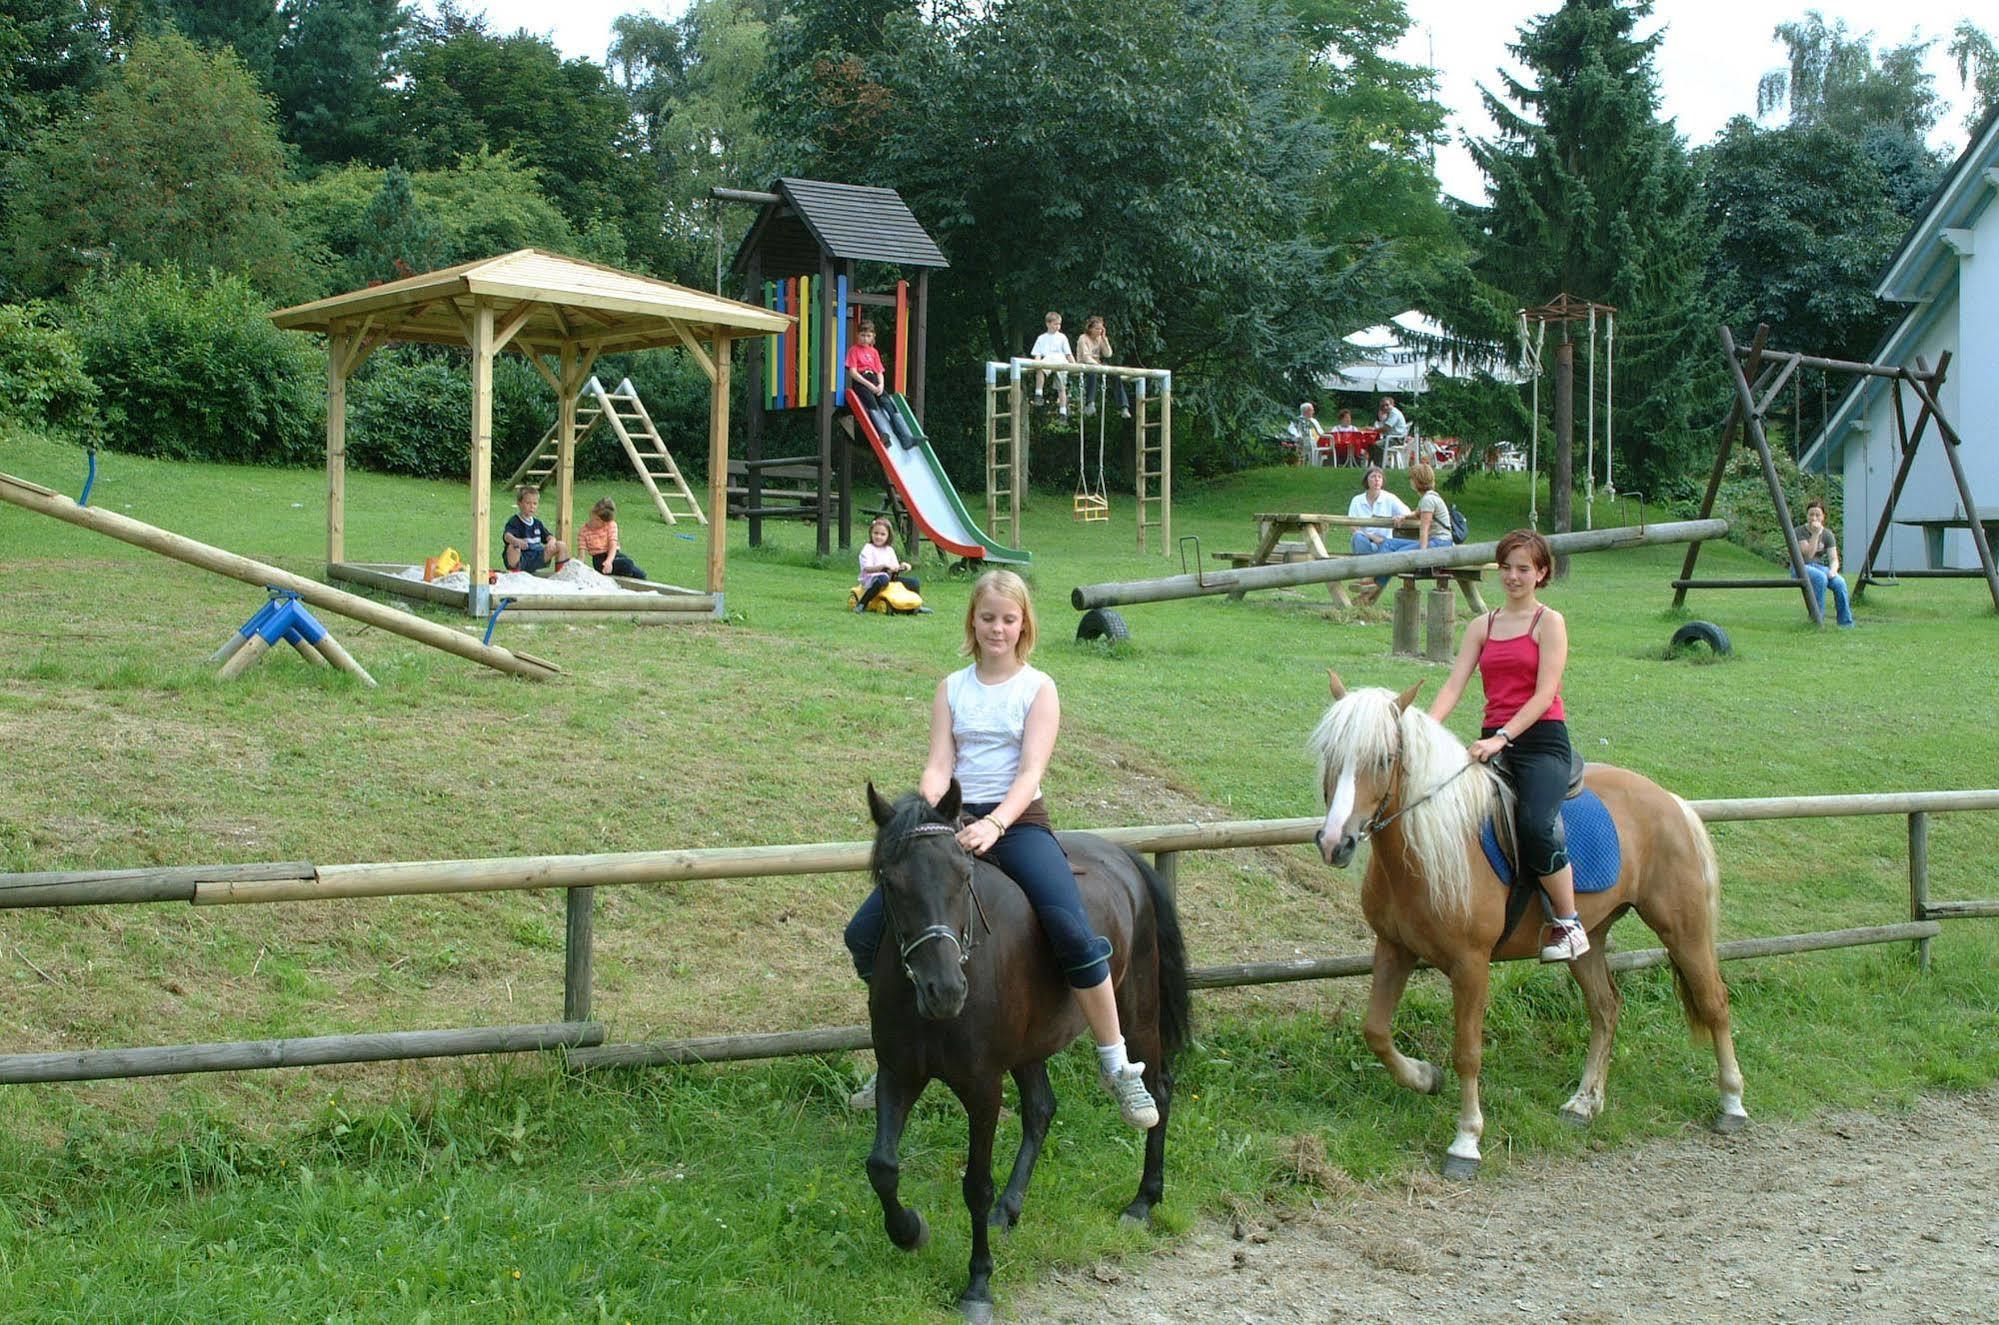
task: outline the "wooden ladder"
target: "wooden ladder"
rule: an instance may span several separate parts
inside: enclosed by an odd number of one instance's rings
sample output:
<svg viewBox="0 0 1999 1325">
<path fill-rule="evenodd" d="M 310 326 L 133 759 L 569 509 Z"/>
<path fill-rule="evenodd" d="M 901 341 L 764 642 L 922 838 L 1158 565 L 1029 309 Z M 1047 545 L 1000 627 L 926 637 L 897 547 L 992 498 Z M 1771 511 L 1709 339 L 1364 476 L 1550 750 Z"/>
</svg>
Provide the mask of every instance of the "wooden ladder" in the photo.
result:
<svg viewBox="0 0 1999 1325">
<path fill-rule="evenodd" d="M 1137 516 L 1137 547 L 1142 554 L 1147 550 L 1148 530 L 1157 529 L 1161 531 L 1160 550 L 1166 553 L 1171 530 L 1165 526 L 1167 503 L 1170 499 L 1170 479 L 1163 471 L 1164 442 L 1170 427 L 1171 395 L 1161 394 L 1156 401 L 1148 399 L 1149 382 L 1140 378 L 1135 402 L 1135 504 Z"/>
<path fill-rule="evenodd" d="M 1015 429 L 1016 413 L 1023 408 L 1022 387 L 1000 375 L 988 381 L 985 400 L 986 468 L 985 476 L 986 514 L 985 532 L 995 542 L 1005 546 L 1020 546 L 1020 540 L 1014 459 L 1018 453 Z"/>
<path fill-rule="evenodd" d="M 615 390 L 608 391 L 592 376 L 585 390 L 597 402 L 592 421 L 600 414 L 608 422 L 665 522 L 671 525 L 686 517 L 705 525 L 708 519 L 674 460 L 629 379 L 622 380 Z M 685 509 L 675 511 L 676 503 Z"/>
<path fill-rule="evenodd" d="M 576 446 L 579 450 L 601 419 L 606 420 L 665 522 L 672 525 L 687 517 L 705 526 L 707 518 L 628 378 L 608 392 L 594 375 L 587 384 L 577 406 Z M 525 482 L 549 484 L 556 468 L 558 420 L 547 432 L 502 486 L 510 488 Z"/>
</svg>

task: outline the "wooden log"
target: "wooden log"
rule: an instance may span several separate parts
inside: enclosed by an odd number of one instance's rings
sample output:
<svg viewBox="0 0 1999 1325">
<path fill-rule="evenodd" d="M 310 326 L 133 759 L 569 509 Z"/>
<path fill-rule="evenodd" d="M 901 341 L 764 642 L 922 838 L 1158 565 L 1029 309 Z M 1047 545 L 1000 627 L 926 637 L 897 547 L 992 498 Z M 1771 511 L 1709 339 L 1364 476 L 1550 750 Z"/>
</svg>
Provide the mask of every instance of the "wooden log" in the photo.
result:
<svg viewBox="0 0 1999 1325">
<path fill-rule="evenodd" d="M 259 864 L 148 868 L 101 871 L 54 871 L 0 875 L 0 910 L 42 907 L 163 902 L 168 901 L 193 902 L 198 881 L 269 879 L 311 880 L 314 870 L 308 861 Z"/>
<path fill-rule="evenodd" d="M 1336 556 L 1321 561 L 1190 574 L 1139 581 L 1078 586 L 1071 593 L 1071 605 L 1079 611 L 1234 592 L 1286 587 L 1410 571 L 1488 563 L 1496 559 L 1496 541 L 1364 556 Z M 1570 554 L 1725 537 L 1726 520 L 1712 519 L 1581 531 L 1551 536 L 1550 542 L 1559 552 Z"/>
<path fill-rule="evenodd" d="M 588 1047 L 602 1044 L 606 1032 L 601 1024 L 586 1022 L 347 1034 L 299 1038 L 118 1049 L 0 1054 L 0 1084 L 92 1080 L 485 1054 Z"/>
<path fill-rule="evenodd" d="M 565 896 L 564 1021 L 569 1022 L 586 1022 L 591 1018 L 594 924 L 594 889 L 585 887 L 567 889 Z"/>
<path fill-rule="evenodd" d="M 332 666 L 330 659 L 322 653 L 316 645 L 298 636 L 287 641 L 293 646 L 296 653 L 309 664 L 321 668 L 328 668 Z"/>
<path fill-rule="evenodd" d="M 1961 902 L 1931 903 L 1926 906 L 1926 917 L 1936 921 L 1975 918 L 1999 917 L 1999 900 L 1978 900 Z"/>
<path fill-rule="evenodd" d="M 1448 665 L 1454 658 L 1454 590 L 1449 578 L 1440 579 L 1426 598 L 1424 657 L 1430 661 Z"/>
<path fill-rule="evenodd" d="M 239 632 L 231 635 L 228 641 L 210 657 L 209 662 L 214 665 L 226 664 L 240 650 L 247 644 L 250 637 Z"/>
<path fill-rule="evenodd" d="M 582 1069 L 712 1063 L 851 1051 L 872 1047 L 869 1026 L 854 1025 L 783 1032 L 705 1037 L 663 1042 L 613 1044 L 573 1051 L 567 1056 L 569 1066 Z"/>
<path fill-rule="evenodd" d="M 1398 582 L 1393 607 L 1391 652 L 1397 656 L 1420 657 L 1422 652 L 1419 633 L 1420 591 L 1412 579 L 1403 576 Z"/>
<path fill-rule="evenodd" d="M 467 607 L 467 591 L 447 588 L 438 584 L 407 578 L 397 573 L 403 568 L 388 563 L 336 563 L 329 567 L 329 579 L 361 585 L 407 598 L 436 603 L 463 612 Z"/>
<path fill-rule="evenodd" d="M 1330 978 L 1345 978 L 1369 973 L 1372 968 L 1372 954 L 1355 954 L 1326 958 L 1299 958 L 1268 962 L 1234 964 L 1193 969 L 1189 973 L 1190 988 L 1223 988 Z"/>
<path fill-rule="evenodd" d="M 1999 809 L 1999 790 L 1972 790 L 1697 800 L 1688 803 L 1706 822 L 1737 822 L 1757 820 Z"/>
<path fill-rule="evenodd" d="M 1925 811 L 1909 814 L 1907 822 L 1910 917 L 1912 921 L 1922 921 L 1930 918 L 1928 896 L 1928 815 Z M 1928 971 L 1930 963 L 1929 939 L 1917 940 L 1916 948 L 1919 970 Z"/>
<path fill-rule="evenodd" d="M 270 648 L 270 644 L 260 635 L 254 634 L 245 638 L 243 646 L 234 652 L 218 671 L 218 678 L 225 681 L 238 678 L 251 666 L 255 664 Z"/>
<path fill-rule="evenodd" d="M 584 594 L 548 593 L 544 594 L 507 594 L 514 604 L 510 612 L 516 608 L 548 611 L 591 612 L 676 612 L 713 613 L 714 596 L 706 593 L 685 596 L 657 594 Z"/>
<path fill-rule="evenodd" d="M 1933 938 L 1942 930 L 1936 921 L 1901 923 L 1732 941 L 1718 944 L 1716 950 L 1719 960 L 1732 961 L 1811 951 Z M 1613 972 L 1621 972 L 1666 964 L 1670 957 L 1663 947 L 1610 953 L 1608 961 Z"/>
<path fill-rule="evenodd" d="M 715 612 L 669 611 L 611 611 L 607 610 L 567 611 L 556 609 L 508 607 L 502 617 L 502 630 L 508 624 L 522 624 L 593 626 L 620 624 L 666 626 L 715 620 Z"/>
<path fill-rule="evenodd" d="M 356 677 L 371 689 L 377 684 L 371 676 L 334 637 L 329 634 L 322 637 L 317 646 L 319 650 L 331 664 Z"/>
<path fill-rule="evenodd" d="M 63 495 L 0 472 L 0 499 L 188 564 L 261 587 L 272 586 L 291 591 L 306 603 L 505 672 L 543 681 L 562 673 L 554 664 L 483 644 L 476 638 L 397 609 L 97 507 L 80 507 Z"/>
</svg>

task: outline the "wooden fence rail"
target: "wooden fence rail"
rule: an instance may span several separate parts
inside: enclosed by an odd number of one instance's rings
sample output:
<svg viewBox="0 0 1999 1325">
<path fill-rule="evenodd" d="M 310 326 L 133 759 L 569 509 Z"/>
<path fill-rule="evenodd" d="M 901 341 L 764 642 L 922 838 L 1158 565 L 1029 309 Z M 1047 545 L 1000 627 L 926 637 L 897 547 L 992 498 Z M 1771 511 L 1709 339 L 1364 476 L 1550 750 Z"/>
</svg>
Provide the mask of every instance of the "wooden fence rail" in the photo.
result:
<svg viewBox="0 0 1999 1325">
<path fill-rule="evenodd" d="M 0 1054 L 0 1085 L 561 1048 L 577 1067 L 744 1060 L 866 1048 L 867 1027 L 855 1026 L 606 1045 L 604 1027 L 591 1019 L 595 889 L 600 886 L 863 871 L 868 867 L 868 842 L 847 842 L 687 850 L 321 866 L 307 862 L 0 874 L 0 910 L 151 903 L 244 904 L 565 888 L 564 1021 L 552 1024 L 345 1034 L 271 1041 Z M 1944 920 L 1999 917 L 1999 900 L 1929 901 L 1929 816 L 1934 813 L 1999 809 L 1999 789 L 1689 801 L 1706 823 L 1897 814 L 1908 818 L 1908 922 L 1733 941 L 1719 945 L 1723 961 L 1888 942 L 1912 942 L 1923 970 Z M 1092 830 L 1135 851 L 1149 852 L 1171 886 L 1180 853 L 1309 843 L 1322 820 L 1316 817 L 1207 823 L 1192 822 Z M 1361 954 L 1200 968 L 1191 972 L 1194 988 L 1211 988 L 1364 975 L 1372 958 Z M 1666 961 L 1663 948 L 1612 953 L 1612 970 L 1637 969 Z"/>
</svg>

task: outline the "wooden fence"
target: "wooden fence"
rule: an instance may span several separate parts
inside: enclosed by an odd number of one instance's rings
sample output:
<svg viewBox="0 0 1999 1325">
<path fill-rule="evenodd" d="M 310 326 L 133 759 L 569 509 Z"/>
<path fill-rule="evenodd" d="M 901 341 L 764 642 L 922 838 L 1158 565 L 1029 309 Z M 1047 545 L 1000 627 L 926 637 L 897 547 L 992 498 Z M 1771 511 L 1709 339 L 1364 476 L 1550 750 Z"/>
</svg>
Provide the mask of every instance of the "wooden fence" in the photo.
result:
<svg viewBox="0 0 1999 1325">
<path fill-rule="evenodd" d="M 0 1085 L 560 1049 L 576 1067 L 743 1060 L 867 1048 L 866 1025 L 642 1043 L 605 1044 L 605 1027 L 591 1019 L 594 900 L 598 886 L 864 871 L 870 844 L 850 842 L 735 848 L 319 866 L 307 862 L 0 875 L 0 910 L 168 902 L 229 905 L 554 888 L 566 889 L 564 1020 L 555 1023 L 344 1034 L 286 1039 L 114 1049 L 0 1054 Z M 1921 967 L 1928 969 L 1930 943 L 1946 920 L 1999 916 L 1999 900 L 1931 902 L 1929 895 L 1929 818 L 1934 813 L 1999 809 L 1999 789 L 1691 801 L 1707 823 L 1872 815 L 1906 816 L 1908 841 L 1908 919 L 1896 923 L 1731 941 L 1718 946 L 1723 961 L 1888 942 L 1912 941 Z M 1100 836 L 1150 854 L 1170 886 L 1183 852 L 1307 844 L 1322 821 L 1315 818 L 1172 824 L 1096 830 Z M 1372 966 L 1369 954 L 1199 967 L 1190 974 L 1194 988 L 1216 988 L 1362 975 Z M 1609 964 L 1620 971 L 1662 964 L 1667 954 L 1657 948 L 1614 952 Z"/>
</svg>

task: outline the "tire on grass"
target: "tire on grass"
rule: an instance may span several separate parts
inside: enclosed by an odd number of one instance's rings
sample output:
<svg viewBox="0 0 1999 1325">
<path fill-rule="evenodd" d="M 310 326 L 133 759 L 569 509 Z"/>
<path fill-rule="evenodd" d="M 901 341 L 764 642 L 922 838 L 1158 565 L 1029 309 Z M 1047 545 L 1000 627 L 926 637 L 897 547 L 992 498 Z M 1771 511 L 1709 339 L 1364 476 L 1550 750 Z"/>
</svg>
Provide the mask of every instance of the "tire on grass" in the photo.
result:
<svg viewBox="0 0 1999 1325">
<path fill-rule="evenodd" d="M 1726 632 L 1716 625 L 1705 621 L 1691 621 L 1683 624 L 1673 633 L 1668 650 L 1674 652 L 1697 645 L 1705 645 L 1716 657 L 1730 654 L 1732 647 Z"/>
<path fill-rule="evenodd" d="M 1110 608 L 1097 608 L 1084 613 L 1078 625 L 1076 636 L 1077 641 L 1087 641 L 1103 638 L 1114 644 L 1124 642 L 1130 638 L 1129 629 L 1119 613 Z"/>
</svg>

